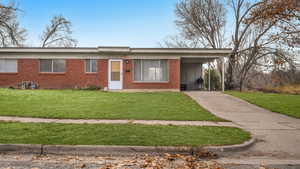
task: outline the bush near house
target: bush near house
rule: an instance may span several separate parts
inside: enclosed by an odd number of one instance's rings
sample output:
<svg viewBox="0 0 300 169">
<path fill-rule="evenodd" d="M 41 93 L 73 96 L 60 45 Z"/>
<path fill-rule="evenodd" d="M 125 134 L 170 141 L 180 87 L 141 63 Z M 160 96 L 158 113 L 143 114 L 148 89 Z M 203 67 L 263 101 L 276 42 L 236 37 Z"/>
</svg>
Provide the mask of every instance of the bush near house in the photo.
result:
<svg viewBox="0 0 300 169">
<path fill-rule="evenodd" d="M 210 72 L 210 82 L 211 90 L 219 90 L 221 89 L 221 85 L 220 76 L 217 69 L 211 69 Z M 207 68 L 204 73 L 204 80 L 205 88 L 207 89 L 209 88 L 208 84 L 209 86 L 209 71 Z"/>
</svg>

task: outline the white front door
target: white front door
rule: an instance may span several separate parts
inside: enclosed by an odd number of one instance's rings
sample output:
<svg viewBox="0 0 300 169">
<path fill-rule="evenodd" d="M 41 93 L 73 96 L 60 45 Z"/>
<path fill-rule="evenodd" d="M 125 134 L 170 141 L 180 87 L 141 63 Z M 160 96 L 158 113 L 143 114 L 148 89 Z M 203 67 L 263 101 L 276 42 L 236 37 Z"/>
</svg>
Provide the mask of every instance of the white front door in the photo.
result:
<svg viewBox="0 0 300 169">
<path fill-rule="evenodd" d="M 123 78 L 122 73 L 123 75 L 122 60 L 120 59 L 110 59 L 109 61 L 108 82 L 108 88 L 111 89 L 122 89 L 123 87 Z"/>
</svg>

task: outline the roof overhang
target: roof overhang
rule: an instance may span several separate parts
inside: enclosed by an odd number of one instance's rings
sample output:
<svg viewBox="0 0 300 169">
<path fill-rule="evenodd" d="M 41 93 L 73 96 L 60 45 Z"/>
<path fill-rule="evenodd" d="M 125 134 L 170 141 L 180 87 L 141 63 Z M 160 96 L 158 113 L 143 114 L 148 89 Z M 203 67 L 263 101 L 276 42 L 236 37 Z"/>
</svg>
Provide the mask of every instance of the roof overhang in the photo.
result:
<svg viewBox="0 0 300 169">
<path fill-rule="evenodd" d="M 48 48 L 30 47 L 9 47 L 7 48 L 0 48 L 0 53 L 98 53 L 97 48 Z"/>
<path fill-rule="evenodd" d="M 209 48 L 141 48 L 119 47 L 108 47 L 86 48 L 58 48 L 49 48 L 27 47 L 23 47 L 19 48 L 15 47 L 11 47 L 7 48 L 0 48 L 0 55 L 11 53 L 12 54 L 32 54 L 36 53 L 40 54 L 47 53 L 63 54 L 67 53 L 70 54 L 74 53 L 79 54 L 94 54 L 106 56 L 113 55 L 117 55 L 122 56 L 131 55 L 135 56 L 140 55 L 145 55 L 145 56 L 149 55 L 170 56 L 176 56 L 182 58 L 215 58 L 227 56 L 231 53 L 232 49 L 228 48 L 215 49 Z"/>
</svg>

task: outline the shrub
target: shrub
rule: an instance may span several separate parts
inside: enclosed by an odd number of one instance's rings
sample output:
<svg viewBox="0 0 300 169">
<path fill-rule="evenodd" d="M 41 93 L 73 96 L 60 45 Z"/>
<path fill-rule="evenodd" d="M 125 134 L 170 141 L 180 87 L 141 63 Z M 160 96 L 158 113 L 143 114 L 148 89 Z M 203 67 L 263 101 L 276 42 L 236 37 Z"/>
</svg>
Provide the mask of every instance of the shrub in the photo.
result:
<svg viewBox="0 0 300 169">
<path fill-rule="evenodd" d="M 218 69 L 211 69 L 210 71 L 210 75 L 211 77 L 210 82 L 211 90 L 220 90 L 221 88 L 220 76 L 217 70 Z M 204 80 L 205 88 L 208 89 L 209 87 L 208 88 L 209 74 L 207 68 L 204 73 Z"/>
<path fill-rule="evenodd" d="M 99 86 L 93 85 L 91 85 L 84 88 L 81 88 L 81 90 L 101 90 L 101 87 Z"/>
<path fill-rule="evenodd" d="M 275 87 L 267 87 L 260 90 L 264 92 L 279 93 L 295 94 L 300 94 L 300 84 L 296 85 L 286 85 Z"/>
</svg>

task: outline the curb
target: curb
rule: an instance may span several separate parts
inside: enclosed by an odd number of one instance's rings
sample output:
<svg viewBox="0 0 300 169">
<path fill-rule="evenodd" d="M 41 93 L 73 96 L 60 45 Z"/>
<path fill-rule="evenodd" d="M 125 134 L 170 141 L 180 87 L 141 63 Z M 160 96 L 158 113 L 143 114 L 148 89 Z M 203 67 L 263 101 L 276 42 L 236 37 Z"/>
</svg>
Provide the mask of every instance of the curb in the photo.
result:
<svg viewBox="0 0 300 169">
<path fill-rule="evenodd" d="M 230 152 L 241 151 L 247 149 L 253 145 L 255 144 L 256 140 L 255 135 L 254 137 L 251 133 L 251 137 L 250 140 L 248 140 L 241 144 L 232 145 L 224 146 L 208 146 L 203 148 L 207 150 L 209 151 L 216 152 Z"/>
<path fill-rule="evenodd" d="M 155 154 L 172 153 L 187 154 L 191 151 L 191 147 L 176 147 L 160 146 L 154 147 L 156 146 L 90 146 L 86 145 L 82 146 L 83 145 L 75 146 L 53 145 L 46 145 L 48 146 L 44 146 L 44 153 L 47 154 L 60 154 L 67 155 L 65 154 L 80 155 L 116 155 L 141 154 L 139 153 L 146 154 Z"/>
<path fill-rule="evenodd" d="M 17 153 L 21 153 L 21 154 L 25 153 L 28 154 L 26 153 L 37 154 L 41 154 L 42 150 L 42 146 L 37 144 L 0 144 L 0 152 L 3 153 L 1 152 L 7 153 L 12 152 Z"/>
<path fill-rule="evenodd" d="M 252 135 L 251 139 L 241 144 L 224 146 L 215 146 L 193 147 L 189 147 L 183 146 L 179 147 L 171 146 L 106 146 L 102 145 L 98 146 L 84 145 L 50 145 L 28 144 L 0 144 L 0 153 L 9 153 L 32 154 L 44 154 L 67 155 L 123 155 L 144 153 L 149 154 L 162 154 L 166 153 L 183 154 L 193 154 L 202 151 L 220 152 L 239 151 L 247 149 L 255 143 L 256 139 Z"/>
</svg>

